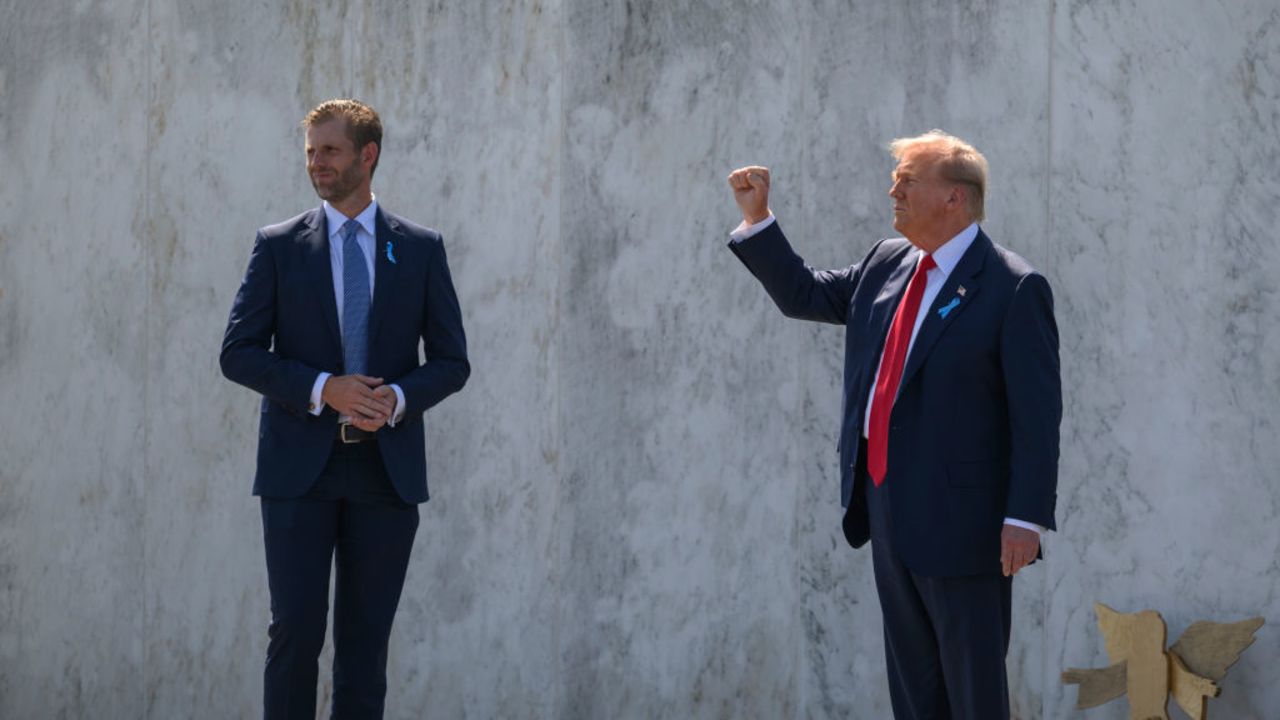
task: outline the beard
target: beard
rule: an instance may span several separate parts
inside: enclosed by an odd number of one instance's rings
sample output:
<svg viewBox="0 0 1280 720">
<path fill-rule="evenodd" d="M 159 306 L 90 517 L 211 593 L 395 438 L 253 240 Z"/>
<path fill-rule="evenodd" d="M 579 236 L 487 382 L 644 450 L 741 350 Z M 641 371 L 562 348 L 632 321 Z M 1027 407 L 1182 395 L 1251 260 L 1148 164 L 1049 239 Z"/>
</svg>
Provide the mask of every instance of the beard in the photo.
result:
<svg viewBox="0 0 1280 720">
<path fill-rule="evenodd" d="M 354 163 L 343 171 L 336 173 L 335 177 L 325 185 L 321 185 L 312 175 L 311 179 L 313 186 L 319 197 L 332 203 L 340 202 L 350 196 L 360 185 L 363 179 L 359 165 Z"/>
</svg>

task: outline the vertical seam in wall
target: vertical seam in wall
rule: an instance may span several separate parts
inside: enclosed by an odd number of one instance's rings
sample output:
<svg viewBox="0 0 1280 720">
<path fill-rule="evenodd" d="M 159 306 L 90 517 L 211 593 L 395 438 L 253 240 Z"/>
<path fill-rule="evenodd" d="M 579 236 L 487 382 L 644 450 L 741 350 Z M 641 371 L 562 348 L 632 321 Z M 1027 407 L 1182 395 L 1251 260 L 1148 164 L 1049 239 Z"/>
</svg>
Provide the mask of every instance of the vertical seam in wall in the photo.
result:
<svg viewBox="0 0 1280 720">
<path fill-rule="evenodd" d="M 342 36 L 344 47 L 345 60 L 343 70 L 343 85 L 342 96 L 349 98 L 354 98 L 364 95 L 355 93 L 354 80 L 354 63 L 356 59 L 356 47 L 358 43 L 357 38 L 353 36 L 358 34 L 358 29 L 352 28 L 350 23 L 351 9 L 351 2 L 344 2 L 342 10 L 342 25 L 344 29 Z"/>
<path fill-rule="evenodd" d="M 556 494 L 552 510 L 552 527 L 549 537 L 550 575 L 555 588 L 562 588 L 564 580 L 561 572 L 562 564 L 561 520 L 564 477 L 565 442 L 562 382 L 562 355 L 560 326 L 562 315 L 560 310 L 564 281 L 564 158 L 567 151 L 567 131 L 565 117 L 566 82 L 565 77 L 566 33 L 569 11 L 569 0 L 559 0 L 558 61 L 556 71 L 559 84 L 558 131 L 559 145 L 556 156 L 555 182 L 558 186 L 556 209 L 556 245 L 555 249 L 556 275 L 551 323 L 552 335 L 549 341 L 554 353 L 554 376 L 552 384 L 554 394 L 556 463 L 553 471 L 556 477 Z M 549 680 L 552 693 L 550 710 L 552 717 L 564 717 L 561 707 L 564 654 L 561 644 L 562 606 L 552 601 L 550 610 L 551 618 L 550 650 L 555 655 Z M 561 597 L 561 592 L 553 592 L 552 597 Z"/>
<path fill-rule="evenodd" d="M 145 7 L 145 25 L 147 29 L 146 56 L 144 67 L 147 112 L 144 117 L 144 160 L 143 235 L 144 281 L 146 285 L 146 299 L 144 303 L 143 350 L 143 364 L 149 363 L 151 340 L 151 309 L 154 284 L 152 256 L 152 244 L 149 230 L 152 220 L 151 198 L 152 188 L 151 170 L 153 137 L 151 127 L 153 121 L 155 100 L 153 74 L 155 30 L 152 21 L 152 2 L 147 0 Z M 149 589 L 147 575 L 147 504 L 139 501 L 141 520 L 140 554 L 142 559 L 140 573 L 142 597 L 140 602 L 141 674 L 143 681 L 140 691 L 144 719 L 150 717 L 149 689 L 153 680 L 150 673 L 147 627 Z M 143 382 L 142 387 L 143 420 L 142 425 L 142 470 L 140 482 L 145 486 L 150 476 L 150 383 Z"/>
<path fill-rule="evenodd" d="M 802 479 L 805 474 L 802 464 L 794 470 L 797 474 L 791 522 L 791 545 L 793 552 L 791 587 L 801 589 L 796 601 L 798 630 L 793 651 L 792 678 L 795 688 L 794 698 L 795 708 L 791 717 L 800 718 L 805 706 L 804 700 L 808 677 L 808 637 L 804 620 L 806 611 L 801 567 L 806 557 L 799 528 L 801 515 L 804 510 L 806 493 Z M 802 142 L 796 177 L 803 179 L 797 186 L 797 208 L 805 208 L 804 203 L 811 180 L 807 144 Z M 809 72 L 808 34 L 812 31 L 814 13 L 808 13 L 798 29 L 802 37 L 799 44 L 799 66 L 804 78 L 812 77 Z M 797 411 L 803 416 L 809 386 L 807 380 L 809 366 L 797 361 L 798 377 Z M 808 107 L 809 83 L 801 84 L 799 103 L 801 117 L 805 117 Z M 807 213 L 801 211 L 797 227 L 801 237 L 806 237 L 809 224 Z M 789 323 L 791 331 L 803 335 L 806 323 Z M 798 432 L 794 442 L 798 445 L 803 442 L 802 432 Z M 795 343 L 796 353 L 803 354 L 801 343 Z"/>
<path fill-rule="evenodd" d="M 1052 225 L 1052 184 L 1054 89 L 1054 64 L 1056 0 L 1050 0 L 1049 7 L 1046 75 L 1046 131 L 1044 177 L 1044 225 L 1042 241 L 1044 245 L 1043 260 L 1046 273 L 1054 263 L 1050 260 Z M 1050 586 L 1048 572 L 1041 572 L 1041 598 L 1042 608 L 1041 631 L 1042 639 L 1040 684 L 1042 688 L 1050 687 L 1049 648 L 1050 632 L 1049 621 L 1050 603 L 1048 594 Z M 1042 691 L 1039 695 L 1041 704 L 1040 717 L 1046 717 L 1046 693 Z"/>
<path fill-rule="evenodd" d="M 1044 176 L 1045 202 L 1045 237 L 1041 239 L 1045 244 L 1045 259 L 1047 268 L 1049 249 L 1052 245 L 1048 241 L 1051 227 L 1052 211 L 1051 192 L 1052 188 L 1053 130 L 1053 97 L 1054 85 L 1053 68 L 1055 32 L 1056 0 L 1050 0 L 1049 8 L 1047 54 L 1046 141 L 1045 169 Z"/>
</svg>

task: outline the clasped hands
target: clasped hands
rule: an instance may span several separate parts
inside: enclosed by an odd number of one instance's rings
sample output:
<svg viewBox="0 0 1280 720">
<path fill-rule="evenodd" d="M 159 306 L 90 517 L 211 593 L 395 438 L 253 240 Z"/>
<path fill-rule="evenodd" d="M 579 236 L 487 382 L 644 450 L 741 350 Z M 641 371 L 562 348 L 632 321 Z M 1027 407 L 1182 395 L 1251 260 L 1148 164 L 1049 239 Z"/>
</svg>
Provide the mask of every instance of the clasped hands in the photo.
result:
<svg viewBox="0 0 1280 720">
<path fill-rule="evenodd" d="M 383 384 L 383 379 L 356 374 L 328 377 L 321 391 L 322 402 L 334 408 L 340 415 L 348 416 L 352 425 L 361 430 L 373 433 L 391 420 L 397 401 L 396 393 L 390 385 Z"/>
</svg>

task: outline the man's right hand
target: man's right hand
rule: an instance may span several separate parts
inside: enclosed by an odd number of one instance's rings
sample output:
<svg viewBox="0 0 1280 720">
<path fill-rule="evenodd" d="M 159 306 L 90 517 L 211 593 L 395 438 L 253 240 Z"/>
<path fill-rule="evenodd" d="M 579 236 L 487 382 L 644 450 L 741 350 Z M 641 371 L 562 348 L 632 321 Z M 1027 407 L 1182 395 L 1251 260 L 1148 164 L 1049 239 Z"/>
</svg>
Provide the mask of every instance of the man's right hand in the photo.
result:
<svg viewBox="0 0 1280 720">
<path fill-rule="evenodd" d="M 733 191 L 735 200 L 741 210 L 744 221 L 749 225 L 758 223 L 768 218 L 770 211 L 768 205 L 768 198 L 770 179 L 768 168 L 760 166 L 748 166 L 734 171 L 728 176 L 728 181 Z"/>
<path fill-rule="evenodd" d="M 394 399 L 389 407 L 385 398 L 375 394 L 374 389 L 382 385 L 383 379 L 358 375 L 331 376 L 327 379 L 321 392 L 321 400 L 342 415 L 380 425 L 389 419 L 394 408 Z"/>
</svg>

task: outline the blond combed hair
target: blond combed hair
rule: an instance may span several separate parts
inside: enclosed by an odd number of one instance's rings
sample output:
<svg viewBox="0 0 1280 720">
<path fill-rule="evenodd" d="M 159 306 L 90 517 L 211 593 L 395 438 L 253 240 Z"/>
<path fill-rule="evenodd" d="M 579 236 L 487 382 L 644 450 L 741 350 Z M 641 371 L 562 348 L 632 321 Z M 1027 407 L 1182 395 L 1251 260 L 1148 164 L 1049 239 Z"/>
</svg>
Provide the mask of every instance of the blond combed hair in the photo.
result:
<svg viewBox="0 0 1280 720">
<path fill-rule="evenodd" d="M 357 153 L 368 143 L 373 142 L 378 150 L 370 174 L 375 171 L 381 155 L 382 136 L 383 130 L 381 120 L 376 111 L 365 103 L 352 99 L 332 99 L 319 104 L 307 114 L 301 123 L 304 129 L 309 128 L 332 119 L 341 118 L 346 121 L 346 134 L 355 146 Z"/>
<path fill-rule="evenodd" d="M 984 204 L 988 173 L 987 159 L 975 148 L 963 140 L 938 129 L 934 129 L 921 135 L 895 139 L 889 145 L 889 149 L 895 160 L 901 161 L 904 155 L 911 149 L 926 148 L 937 152 L 937 165 L 940 175 L 945 181 L 966 187 L 966 204 L 973 221 L 982 221 L 985 217 Z"/>
</svg>

